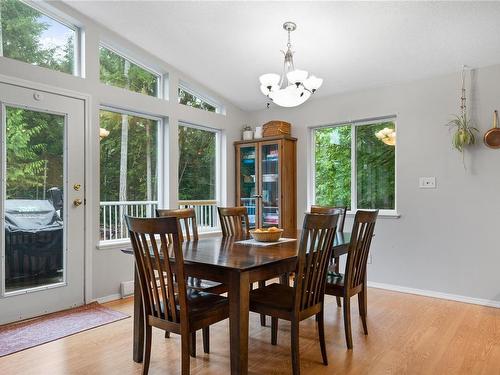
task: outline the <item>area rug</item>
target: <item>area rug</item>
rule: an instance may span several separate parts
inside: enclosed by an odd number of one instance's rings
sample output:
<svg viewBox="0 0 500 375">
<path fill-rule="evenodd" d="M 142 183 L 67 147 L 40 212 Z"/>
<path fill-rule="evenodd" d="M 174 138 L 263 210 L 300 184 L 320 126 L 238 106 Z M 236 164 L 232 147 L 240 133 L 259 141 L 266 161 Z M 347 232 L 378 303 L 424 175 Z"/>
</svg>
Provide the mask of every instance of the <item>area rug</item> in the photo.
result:
<svg viewBox="0 0 500 375">
<path fill-rule="evenodd" d="M 128 315 L 105 307 L 97 303 L 92 303 L 84 306 L 50 314 L 22 322 L 9 324 L 0 327 L 0 357 L 27 349 L 84 331 L 114 322 L 130 317 Z"/>
</svg>

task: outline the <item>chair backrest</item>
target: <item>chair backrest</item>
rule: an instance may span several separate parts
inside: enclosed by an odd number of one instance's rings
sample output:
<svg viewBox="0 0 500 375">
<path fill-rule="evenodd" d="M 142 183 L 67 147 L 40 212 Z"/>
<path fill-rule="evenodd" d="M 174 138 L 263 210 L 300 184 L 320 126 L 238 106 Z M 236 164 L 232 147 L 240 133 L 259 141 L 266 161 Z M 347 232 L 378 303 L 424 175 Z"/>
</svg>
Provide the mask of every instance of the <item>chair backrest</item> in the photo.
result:
<svg viewBox="0 0 500 375">
<path fill-rule="evenodd" d="M 187 320 L 187 313 L 186 284 L 184 274 L 184 267 L 183 256 L 179 234 L 180 230 L 178 221 L 176 217 L 153 218 L 136 218 L 125 216 L 134 253 L 136 268 L 138 275 L 146 317 L 149 315 L 176 323 Z M 180 306 L 180 315 L 176 310 L 176 289 L 178 302 Z M 169 252 L 168 235 L 171 235 L 172 241 Z M 174 274 L 177 287 L 174 289 Z"/>
<path fill-rule="evenodd" d="M 198 234 L 198 229 L 197 227 L 195 210 L 192 208 L 187 208 L 183 209 L 157 209 L 156 213 L 158 217 L 176 217 L 179 221 L 184 223 L 185 232 L 187 241 L 196 241 L 199 239 Z M 182 230 L 179 234 L 182 243 L 184 240 Z"/>
<path fill-rule="evenodd" d="M 326 277 L 330 258 L 332 253 L 338 219 L 338 214 L 306 214 L 304 220 L 299 248 L 298 259 L 297 275 L 294 282 L 295 292 L 295 311 L 298 312 L 314 306 L 323 301 L 325 289 Z"/>
<path fill-rule="evenodd" d="M 339 215 L 339 219 L 337 224 L 337 228 L 338 232 L 342 232 L 344 231 L 344 227 L 347 210 L 347 206 L 340 206 L 336 207 L 332 206 L 326 206 L 312 205 L 311 208 L 310 212 L 312 213 L 321 214 L 334 214 L 338 213 Z"/>
<path fill-rule="evenodd" d="M 344 285 L 348 288 L 352 289 L 357 287 L 364 282 L 367 262 L 375 225 L 378 214 L 378 210 L 372 211 L 367 211 L 357 210 L 354 221 L 346 264 Z"/>
<path fill-rule="evenodd" d="M 224 237 L 232 236 L 245 237 L 249 237 L 249 220 L 247 211 L 247 207 L 229 207 L 225 208 L 221 207 L 218 207 L 219 218 L 220 220 L 222 232 Z"/>
</svg>

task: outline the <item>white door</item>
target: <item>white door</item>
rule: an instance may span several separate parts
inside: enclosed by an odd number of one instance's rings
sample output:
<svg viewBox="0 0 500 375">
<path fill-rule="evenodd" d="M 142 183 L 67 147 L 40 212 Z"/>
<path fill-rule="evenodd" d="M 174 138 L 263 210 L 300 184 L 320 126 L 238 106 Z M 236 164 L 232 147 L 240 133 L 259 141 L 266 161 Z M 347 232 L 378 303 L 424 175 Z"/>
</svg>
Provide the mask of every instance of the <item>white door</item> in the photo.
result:
<svg viewBox="0 0 500 375">
<path fill-rule="evenodd" d="M 0 208 L 1 215 L 0 246 L 1 261 L 0 274 L 0 324 L 28 318 L 84 304 L 84 100 L 4 83 L 0 83 L 0 118 L 1 128 L 0 159 L 1 191 Z"/>
</svg>

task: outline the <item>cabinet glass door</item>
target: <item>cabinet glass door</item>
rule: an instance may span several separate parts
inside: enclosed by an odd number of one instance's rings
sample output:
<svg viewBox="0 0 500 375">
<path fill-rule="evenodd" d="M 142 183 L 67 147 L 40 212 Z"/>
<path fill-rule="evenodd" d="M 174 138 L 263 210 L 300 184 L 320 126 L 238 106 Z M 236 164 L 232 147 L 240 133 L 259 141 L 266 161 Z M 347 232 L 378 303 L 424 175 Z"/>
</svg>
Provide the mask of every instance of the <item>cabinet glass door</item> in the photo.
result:
<svg viewBox="0 0 500 375">
<path fill-rule="evenodd" d="M 263 227 L 280 226 L 279 205 L 280 200 L 279 171 L 279 144 L 275 143 L 273 144 L 263 144 L 261 147 L 261 198 L 262 205 L 261 212 L 261 226 Z"/>
<path fill-rule="evenodd" d="M 256 224 L 257 212 L 256 214 L 257 202 L 257 182 L 256 166 L 257 158 L 257 148 L 253 145 L 244 146 L 240 147 L 239 151 L 240 158 L 239 162 L 240 176 L 239 186 L 240 192 L 239 191 L 240 200 L 239 204 L 247 208 L 250 224 L 250 228 L 255 228 Z"/>
</svg>

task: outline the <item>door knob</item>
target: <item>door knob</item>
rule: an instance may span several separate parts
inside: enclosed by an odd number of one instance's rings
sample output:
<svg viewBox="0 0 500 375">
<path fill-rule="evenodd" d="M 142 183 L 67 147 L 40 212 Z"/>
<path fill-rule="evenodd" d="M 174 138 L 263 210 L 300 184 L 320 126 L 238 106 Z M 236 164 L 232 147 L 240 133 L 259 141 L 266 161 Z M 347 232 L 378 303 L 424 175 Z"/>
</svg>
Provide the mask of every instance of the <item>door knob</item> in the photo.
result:
<svg viewBox="0 0 500 375">
<path fill-rule="evenodd" d="M 77 207 L 81 205 L 82 204 L 82 200 L 80 199 L 75 199 L 73 202 L 74 206 Z"/>
</svg>

